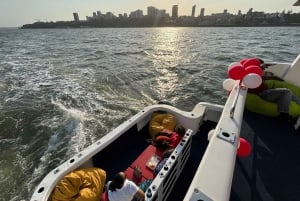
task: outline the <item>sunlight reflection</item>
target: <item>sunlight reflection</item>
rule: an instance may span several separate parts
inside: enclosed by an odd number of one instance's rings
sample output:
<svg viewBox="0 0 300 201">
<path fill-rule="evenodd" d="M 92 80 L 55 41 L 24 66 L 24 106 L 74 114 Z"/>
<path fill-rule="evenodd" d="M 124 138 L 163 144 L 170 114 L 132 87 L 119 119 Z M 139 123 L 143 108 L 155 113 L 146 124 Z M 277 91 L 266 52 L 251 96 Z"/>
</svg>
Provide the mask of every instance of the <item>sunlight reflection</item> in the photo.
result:
<svg viewBox="0 0 300 201">
<path fill-rule="evenodd" d="M 182 55 L 180 53 L 180 38 L 181 30 L 177 28 L 163 28 L 159 29 L 155 36 L 154 59 L 155 57 L 154 63 L 155 69 L 158 73 L 156 80 L 157 84 L 156 89 L 159 95 L 160 100 L 166 99 L 175 91 L 179 84 L 178 70 L 178 66 L 181 60 Z"/>
</svg>

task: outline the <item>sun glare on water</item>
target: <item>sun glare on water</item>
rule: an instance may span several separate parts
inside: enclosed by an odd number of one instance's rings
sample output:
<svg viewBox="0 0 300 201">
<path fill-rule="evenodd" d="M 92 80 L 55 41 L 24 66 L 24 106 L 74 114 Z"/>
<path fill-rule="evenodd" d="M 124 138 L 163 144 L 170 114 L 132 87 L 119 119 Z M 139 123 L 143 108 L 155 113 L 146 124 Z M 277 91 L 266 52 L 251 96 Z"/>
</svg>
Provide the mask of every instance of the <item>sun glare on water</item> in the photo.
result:
<svg viewBox="0 0 300 201">
<path fill-rule="evenodd" d="M 180 61 L 181 56 L 180 51 L 179 43 L 180 37 L 180 29 L 172 28 L 164 28 L 159 30 L 155 36 L 156 44 L 155 42 L 154 53 L 155 61 L 154 66 L 155 64 L 155 69 L 158 73 L 156 80 L 157 84 L 156 89 L 160 95 L 160 99 L 165 99 L 168 94 L 172 94 L 173 91 L 178 87 L 179 83 L 179 78 L 175 68 L 173 67 L 177 67 Z"/>
</svg>

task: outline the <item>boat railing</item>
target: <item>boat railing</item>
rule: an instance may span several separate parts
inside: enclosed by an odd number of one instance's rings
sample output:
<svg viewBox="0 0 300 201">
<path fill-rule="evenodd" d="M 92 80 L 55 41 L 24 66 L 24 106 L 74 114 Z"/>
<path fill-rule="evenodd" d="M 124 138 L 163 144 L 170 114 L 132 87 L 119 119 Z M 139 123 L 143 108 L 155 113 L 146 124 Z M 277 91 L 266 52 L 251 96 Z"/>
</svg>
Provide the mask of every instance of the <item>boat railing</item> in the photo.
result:
<svg viewBox="0 0 300 201">
<path fill-rule="evenodd" d="M 198 168 L 192 182 L 186 195 L 183 201 L 196 201 L 200 200 L 205 201 L 210 201 L 214 200 L 223 201 L 228 201 L 230 196 L 232 179 L 236 160 L 236 154 L 243 117 L 244 108 L 247 92 L 247 88 L 240 86 L 238 81 L 230 94 L 225 105 L 220 119 L 210 140 L 199 167 Z"/>
<path fill-rule="evenodd" d="M 146 197 L 145 201 L 165 201 L 169 195 L 172 189 L 180 175 L 189 157 L 190 153 L 192 139 L 192 135 L 193 131 L 190 129 L 188 129 L 185 134 L 185 135 L 170 156 L 163 167 L 154 179 L 151 184 L 147 189 L 145 193 Z"/>
</svg>

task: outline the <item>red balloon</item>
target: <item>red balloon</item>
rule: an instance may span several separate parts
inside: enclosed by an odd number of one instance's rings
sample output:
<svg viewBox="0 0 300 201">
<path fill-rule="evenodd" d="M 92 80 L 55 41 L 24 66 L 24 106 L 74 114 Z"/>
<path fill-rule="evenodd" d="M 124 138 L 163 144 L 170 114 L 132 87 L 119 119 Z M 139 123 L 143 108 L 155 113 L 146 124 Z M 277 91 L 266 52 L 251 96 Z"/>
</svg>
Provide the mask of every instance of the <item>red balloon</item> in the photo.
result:
<svg viewBox="0 0 300 201">
<path fill-rule="evenodd" d="M 250 155 L 252 149 L 251 145 L 247 140 L 243 138 L 239 138 L 239 146 L 237 150 L 237 156 L 242 157 L 246 157 Z"/>
<path fill-rule="evenodd" d="M 245 67 L 245 74 L 253 73 L 257 74 L 261 76 L 263 75 L 263 71 L 262 70 L 259 66 L 254 65 L 250 65 L 252 66 Z"/>
<path fill-rule="evenodd" d="M 240 59 L 240 63 L 243 65 L 249 58 L 245 58 L 241 60 Z"/>
<path fill-rule="evenodd" d="M 248 67 L 249 66 L 253 66 L 251 65 L 256 66 L 260 66 L 260 61 L 256 58 L 250 58 L 245 61 L 243 63 L 244 68 Z"/>
<path fill-rule="evenodd" d="M 232 66 L 229 66 L 228 71 L 228 77 L 235 80 L 239 80 L 242 79 L 245 74 L 245 70 L 241 64 L 236 64 Z"/>
</svg>

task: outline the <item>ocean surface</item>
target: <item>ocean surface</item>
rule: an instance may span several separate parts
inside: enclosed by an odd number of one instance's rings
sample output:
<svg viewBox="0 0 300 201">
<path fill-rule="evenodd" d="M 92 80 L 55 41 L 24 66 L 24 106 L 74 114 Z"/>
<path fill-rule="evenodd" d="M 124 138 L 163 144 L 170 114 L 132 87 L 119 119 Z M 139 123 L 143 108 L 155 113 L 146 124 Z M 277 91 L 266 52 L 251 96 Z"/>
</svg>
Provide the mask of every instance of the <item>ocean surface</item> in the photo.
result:
<svg viewBox="0 0 300 201">
<path fill-rule="evenodd" d="M 190 111 L 196 103 L 203 101 L 224 104 L 226 100 L 226 93 L 222 86 L 223 80 L 227 78 L 227 69 L 229 64 L 246 57 L 258 57 L 266 61 L 291 62 L 300 52 L 300 27 L 263 27 L 235 28 L 140 28 L 74 29 L 47 29 L 27 30 L 8 28 L 0 28 L 0 201 L 28 201 L 37 185 L 46 174 L 69 157 L 85 148 L 146 106 L 156 103 L 160 100 L 167 100 L 180 109 Z"/>
</svg>

